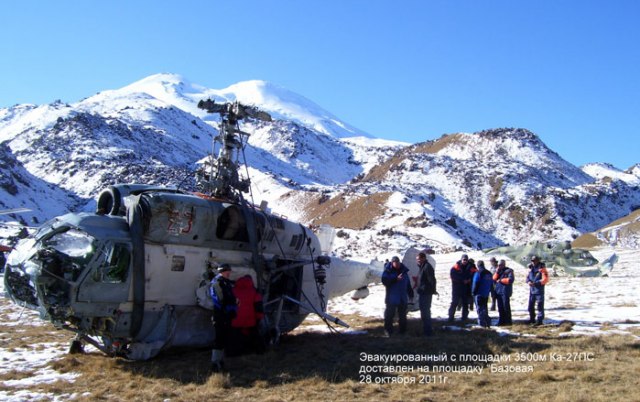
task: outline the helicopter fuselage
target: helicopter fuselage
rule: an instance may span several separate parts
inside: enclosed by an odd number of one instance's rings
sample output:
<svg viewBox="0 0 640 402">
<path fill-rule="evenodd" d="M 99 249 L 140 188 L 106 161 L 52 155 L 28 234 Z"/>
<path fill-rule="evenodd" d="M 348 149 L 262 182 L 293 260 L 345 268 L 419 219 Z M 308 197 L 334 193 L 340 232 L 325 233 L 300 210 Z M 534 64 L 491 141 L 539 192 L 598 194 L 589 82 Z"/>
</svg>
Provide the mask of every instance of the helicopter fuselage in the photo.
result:
<svg viewBox="0 0 640 402">
<path fill-rule="evenodd" d="M 10 297 L 19 304 L 38 310 L 41 316 L 59 326 L 81 334 L 101 339 L 97 346 L 107 352 L 124 350 L 128 358 L 146 359 L 171 346 L 205 346 L 211 344 L 215 335 L 210 322 L 212 304 L 208 292 L 209 278 L 217 266 L 225 262 L 233 268 L 233 279 L 249 274 L 263 296 L 268 326 L 279 333 L 290 331 L 299 325 L 310 312 L 324 313 L 326 309 L 324 286 L 330 274 L 326 269 L 331 259 L 320 256 L 320 244 L 315 234 L 308 228 L 251 206 L 197 195 L 156 189 L 142 190 L 136 195 L 128 194 L 126 187 L 115 187 L 102 194 L 98 204 L 100 213 L 84 213 L 63 215 L 44 224 L 34 236 L 21 242 L 10 255 L 5 276 L 5 286 Z M 366 281 L 373 281 L 364 268 L 356 284 L 347 283 L 343 293 Z M 121 199 L 103 199 L 122 192 Z"/>
</svg>

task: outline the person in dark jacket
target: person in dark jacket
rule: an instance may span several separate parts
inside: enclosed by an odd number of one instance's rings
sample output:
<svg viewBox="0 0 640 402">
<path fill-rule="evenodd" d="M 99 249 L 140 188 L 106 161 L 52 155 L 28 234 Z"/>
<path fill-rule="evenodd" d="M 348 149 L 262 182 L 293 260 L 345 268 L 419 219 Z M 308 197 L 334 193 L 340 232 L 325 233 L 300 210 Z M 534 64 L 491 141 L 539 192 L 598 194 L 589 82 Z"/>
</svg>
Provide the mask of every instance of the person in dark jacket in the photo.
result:
<svg viewBox="0 0 640 402">
<path fill-rule="evenodd" d="M 495 283 L 495 290 L 497 297 L 497 302 L 499 314 L 498 326 L 512 325 L 512 318 L 510 304 L 510 300 L 512 293 L 512 285 L 514 281 L 514 273 L 512 269 L 506 266 L 505 260 L 501 259 L 495 274 L 492 276 Z"/>
<path fill-rule="evenodd" d="M 235 295 L 233 293 L 233 281 L 230 280 L 231 268 L 228 264 L 223 264 L 219 266 L 217 275 L 212 279 L 211 283 L 210 294 L 214 305 L 213 314 L 215 336 L 211 360 L 211 370 L 215 372 L 221 371 L 224 367 L 224 351 L 227 346 L 229 338 L 231 323 L 237 312 L 237 303 Z"/>
<path fill-rule="evenodd" d="M 473 258 L 469 258 L 469 263 L 471 267 L 470 272 L 472 272 L 469 283 L 467 284 L 466 291 L 467 292 L 466 299 L 469 303 L 469 311 L 473 311 L 474 309 L 474 298 L 472 294 L 472 288 L 471 290 L 473 276 L 478 269 L 476 266 L 475 260 Z"/>
<path fill-rule="evenodd" d="M 462 320 L 464 321 L 468 318 L 470 301 L 468 300 L 470 295 L 470 287 L 472 282 L 472 278 L 477 269 L 469 261 L 467 254 L 463 254 L 461 258 L 450 270 L 450 276 L 452 284 L 452 301 L 448 312 L 449 318 L 449 322 L 453 322 L 456 309 L 458 305 L 462 305 Z"/>
<path fill-rule="evenodd" d="M 386 289 L 385 303 L 386 305 L 384 315 L 384 326 L 386 335 L 389 336 L 393 333 L 393 321 L 397 311 L 398 317 L 398 329 L 400 334 L 405 334 L 407 326 L 407 318 L 408 300 L 411 292 L 413 293 L 411 286 L 409 275 L 409 270 L 405 265 L 401 263 L 398 257 L 394 256 L 390 262 L 385 264 L 385 268 L 382 275 L 382 282 Z"/>
<path fill-rule="evenodd" d="M 491 311 L 495 311 L 496 310 L 497 302 L 497 295 L 495 289 L 495 283 L 493 283 L 490 295 L 491 295 L 491 305 L 490 309 Z M 491 273 L 492 277 L 497 272 L 498 266 L 498 262 L 496 258 L 495 257 L 491 257 L 490 262 L 490 267 L 488 268 Z"/>
<path fill-rule="evenodd" d="M 542 326 L 544 317 L 544 291 L 549 279 L 545 264 L 541 262 L 539 256 L 533 256 L 529 267 L 529 271 L 526 282 L 529 286 L 530 292 L 528 308 L 530 318 L 529 323 Z M 537 306 L 537 317 L 536 314 L 536 304 Z"/>
<path fill-rule="evenodd" d="M 264 311 L 262 299 L 262 295 L 256 290 L 251 275 L 246 275 L 237 279 L 233 288 L 233 293 L 237 301 L 237 313 L 231 322 L 231 334 L 227 356 L 239 355 L 251 351 L 258 353 L 264 353 L 266 346 L 265 342 L 259 331 L 259 326 L 264 316 Z"/>
<path fill-rule="evenodd" d="M 431 310 L 432 298 L 434 294 L 437 294 L 436 286 L 435 269 L 433 265 L 428 261 L 425 252 L 420 252 L 417 257 L 416 260 L 419 270 L 417 285 L 417 292 L 419 296 L 419 303 L 421 319 L 423 324 L 423 336 L 431 336 L 433 332 L 431 317 Z"/>
<path fill-rule="evenodd" d="M 491 323 L 488 313 L 487 305 L 493 282 L 491 272 L 486 269 L 483 260 L 478 260 L 477 265 L 478 271 L 474 274 L 472 284 L 472 294 L 475 299 L 476 310 L 478 317 L 478 324 L 483 327 L 489 328 Z"/>
</svg>

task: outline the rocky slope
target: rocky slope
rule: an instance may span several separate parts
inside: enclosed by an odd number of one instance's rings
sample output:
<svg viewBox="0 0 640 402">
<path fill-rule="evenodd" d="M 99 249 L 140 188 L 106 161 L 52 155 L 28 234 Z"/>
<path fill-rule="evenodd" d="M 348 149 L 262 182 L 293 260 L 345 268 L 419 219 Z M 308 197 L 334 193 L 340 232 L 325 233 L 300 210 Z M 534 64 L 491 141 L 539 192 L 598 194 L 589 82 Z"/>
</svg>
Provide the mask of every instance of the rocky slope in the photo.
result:
<svg viewBox="0 0 640 402">
<path fill-rule="evenodd" d="M 209 115 L 195 106 L 200 99 L 212 98 L 219 102 L 238 100 L 264 109 L 275 118 L 272 122 L 246 122 L 241 128 L 250 134 L 244 153 L 253 185 L 253 202 L 268 201 L 274 211 L 309 224 L 329 223 L 339 228 L 336 249 L 343 254 L 367 256 L 371 249 L 388 252 L 427 243 L 439 249 L 481 248 L 536 239 L 571 240 L 583 233 L 596 230 L 640 207 L 640 169 L 637 165 L 624 173 L 604 163 L 579 168 L 569 164 L 526 129 L 493 129 L 471 134 L 460 133 L 413 145 L 376 139 L 344 122 L 303 97 L 263 81 L 248 81 L 218 91 L 193 84 L 178 75 L 158 74 L 117 90 L 105 91 L 74 104 L 20 105 L 0 110 L 0 209 L 27 207 L 31 212 L 0 216 L 0 221 L 19 221 L 30 226 L 67 211 L 92 210 L 95 206 L 94 196 L 107 185 L 120 182 L 141 182 L 195 189 L 193 175 L 198 163 L 210 152 L 219 121 L 216 115 Z"/>
</svg>

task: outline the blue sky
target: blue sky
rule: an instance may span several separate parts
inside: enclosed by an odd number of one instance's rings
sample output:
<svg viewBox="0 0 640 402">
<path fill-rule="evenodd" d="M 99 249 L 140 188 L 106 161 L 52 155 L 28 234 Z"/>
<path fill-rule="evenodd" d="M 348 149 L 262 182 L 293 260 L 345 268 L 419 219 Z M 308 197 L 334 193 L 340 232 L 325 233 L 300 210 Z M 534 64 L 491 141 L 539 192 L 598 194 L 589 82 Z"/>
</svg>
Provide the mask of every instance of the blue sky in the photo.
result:
<svg viewBox="0 0 640 402">
<path fill-rule="evenodd" d="M 572 163 L 607 162 L 623 170 L 640 161 L 640 0 L 457 1 L 361 0 L 160 1 L 23 1 L 4 1 L 0 9 L 0 108 L 22 103 L 74 102 L 102 90 L 119 88 L 150 75 L 163 72 L 180 74 L 194 83 L 220 89 L 242 80 L 259 79 L 269 81 L 305 96 L 347 122 L 375 136 L 414 143 L 437 138 L 446 133 L 470 132 L 499 127 L 524 127 L 536 133 L 551 148 Z"/>
</svg>

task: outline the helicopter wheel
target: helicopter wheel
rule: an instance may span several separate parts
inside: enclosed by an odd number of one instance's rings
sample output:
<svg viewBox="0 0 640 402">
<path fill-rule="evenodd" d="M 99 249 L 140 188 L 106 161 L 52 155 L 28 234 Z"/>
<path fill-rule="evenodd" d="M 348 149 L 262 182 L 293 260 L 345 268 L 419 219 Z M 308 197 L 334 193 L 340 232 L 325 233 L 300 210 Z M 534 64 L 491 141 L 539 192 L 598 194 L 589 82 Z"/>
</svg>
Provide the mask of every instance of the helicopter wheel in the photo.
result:
<svg viewBox="0 0 640 402">
<path fill-rule="evenodd" d="M 68 353 L 71 354 L 79 354 L 84 353 L 84 346 L 80 339 L 75 339 L 71 342 Z"/>
</svg>

